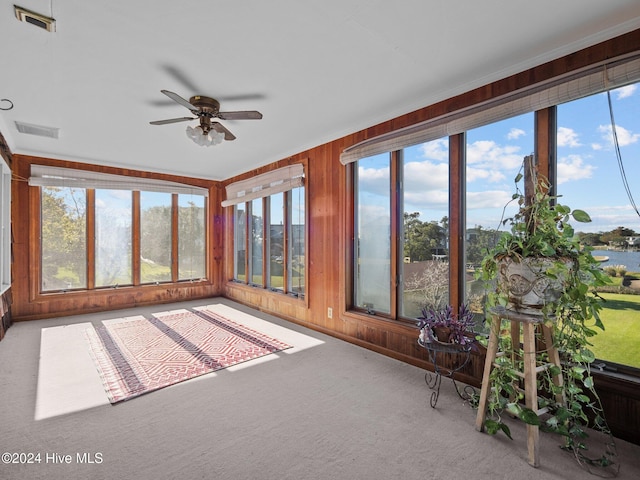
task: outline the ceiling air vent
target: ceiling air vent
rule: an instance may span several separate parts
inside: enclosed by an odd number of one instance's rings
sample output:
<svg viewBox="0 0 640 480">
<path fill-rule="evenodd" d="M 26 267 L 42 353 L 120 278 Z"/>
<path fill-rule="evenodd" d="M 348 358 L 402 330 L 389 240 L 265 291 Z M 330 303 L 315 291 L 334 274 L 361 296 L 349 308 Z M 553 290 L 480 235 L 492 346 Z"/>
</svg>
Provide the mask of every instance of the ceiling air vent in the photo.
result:
<svg viewBox="0 0 640 480">
<path fill-rule="evenodd" d="M 59 128 L 50 127 L 42 126 L 15 121 L 16 129 L 21 133 L 34 135 L 52 138 L 57 139 L 59 135 Z"/>
<path fill-rule="evenodd" d="M 15 14 L 18 20 L 34 25 L 50 32 L 55 32 L 55 19 L 41 15 L 18 6 L 14 5 Z"/>
</svg>

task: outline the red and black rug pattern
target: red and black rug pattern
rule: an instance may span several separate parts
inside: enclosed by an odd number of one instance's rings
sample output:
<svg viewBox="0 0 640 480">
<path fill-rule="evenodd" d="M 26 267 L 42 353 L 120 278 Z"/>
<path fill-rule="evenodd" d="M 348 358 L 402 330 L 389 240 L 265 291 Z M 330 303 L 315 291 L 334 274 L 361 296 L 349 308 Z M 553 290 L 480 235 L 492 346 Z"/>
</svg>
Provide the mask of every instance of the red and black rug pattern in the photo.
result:
<svg viewBox="0 0 640 480">
<path fill-rule="evenodd" d="M 111 403 L 116 403 L 211 372 L 290 348 L 291 346 L 222 316 L 210 310 L 199 311 L 181 311 L 156 316 L 149 319 L 143 318 L 112 323 L 87 330 L 90 352 L 98 370 Z"/>
</svg>

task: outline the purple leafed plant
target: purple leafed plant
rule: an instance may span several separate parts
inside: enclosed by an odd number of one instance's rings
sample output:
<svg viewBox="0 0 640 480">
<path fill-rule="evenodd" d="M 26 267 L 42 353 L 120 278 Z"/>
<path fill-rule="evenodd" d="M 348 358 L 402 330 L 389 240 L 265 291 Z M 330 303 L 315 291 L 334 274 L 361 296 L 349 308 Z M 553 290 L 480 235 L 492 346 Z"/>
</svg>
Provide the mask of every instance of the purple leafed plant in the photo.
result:
<svg viewBox="0 0 640 480">
<path fill-rule="evenodd" d="M 458 313 L 454 313 L 452 306 L 450 305 L 437 310 L 433 308 L 422 308 L 422 316 L 417 318 L 417 325 L 420 330 L 424 330 L 428 337 L 429 341 L 434 341 L 438 340 L 434 336 L 434 327 L 447 327 L 450 331 L 448 339 L 449 343 L 456 343 L 461 345 L 465 345 L 474 342 L 474 334 L 475 322 L 474 315 L 465 304 L 461 304 Z"/>
</svg>

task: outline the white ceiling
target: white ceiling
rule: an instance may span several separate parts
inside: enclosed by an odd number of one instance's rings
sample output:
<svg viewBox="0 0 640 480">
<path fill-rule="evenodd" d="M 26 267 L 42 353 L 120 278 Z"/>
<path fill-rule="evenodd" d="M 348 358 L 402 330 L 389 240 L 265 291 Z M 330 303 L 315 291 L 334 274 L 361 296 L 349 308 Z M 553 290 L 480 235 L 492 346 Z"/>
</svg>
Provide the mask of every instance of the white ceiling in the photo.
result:
<svg viewBox="0 0 640 480">
<path fill-rule="evenodd" d="M 640 0 L 314 0 L 135 0 L 16 0 L 20 6 L 56 19 L 56 33 L 50 33 L 14 18 L 13 1 L 0 0 L 0 99 L 12 100 L 14 109 L 0 112 L 0 130 L 14 153 L 221 180 L 286 157 L 624 33 L 640 28 Z M 221 101 L 221 110 L 260 110 L 264 119 L 222 122 L 238 139 L 211 147 L 199 147 L 185 136 L 185 128 L 197 121 L 152 127 L 149 121 L 188 116 L 189 112 L 159 92 L 165 88 L 187 99 L 196 94 L 211 96 Z M 14 121 L 61 129 L 57 140 L 17 132 Z"/>
</svg>

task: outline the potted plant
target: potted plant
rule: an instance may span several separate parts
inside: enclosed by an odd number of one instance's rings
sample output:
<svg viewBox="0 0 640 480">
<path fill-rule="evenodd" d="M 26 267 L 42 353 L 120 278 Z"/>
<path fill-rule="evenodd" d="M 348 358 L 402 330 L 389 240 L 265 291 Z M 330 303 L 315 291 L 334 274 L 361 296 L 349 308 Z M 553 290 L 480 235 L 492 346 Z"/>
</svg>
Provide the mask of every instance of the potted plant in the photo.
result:
<svg viewBox="0 0 640 480">
<path fill-rule="evenodd" d="M 474 332 L 475 326 L 475 320 L 474 315 L 466 305 L 462 304 L 456 313 L 451 305 L 440 308 L 422 308 L 422 316 L 417 318 L 417 325 L 420 331 L 418 343 L 428 351 L 429 359 L 433 365 L 433 375 L 429 370 L 425 374 L 425 383 L 433 390 L 430 401 L 431 407 L 435 408 L 438 400 L 442 375 L 451 379 L 459 396 L 467 401 L 472 397 L 467 388 L 460 390 L 455 380 L 454 375 L 465 367 L 470 359 L 471 352 L 478 350 Z"/>
<path fill-rule="evenodd" d="M 555 366 L 543 380 L 538 389 L 549 393 L 548 398 L 540 398 L 541 406 L 547 407 L 548 413 L 543 417 L 521 405 L 522 393 L 513 386 L 519 366 L 514 363 L 519 355 L 500 357 L 491 372 L 492 387 L 488 403 L 485 431 L 492 434 L 502 431 L 510 437 L 509 429 L 502 419 L 502 412 L 507 411 L 528 423 L 538 425 L 541 430 L 555 432 L 564 437 L 564 448 L 575 453 L 577 459 L 584 465 L 608 466 L 614 463 L 615 449 L 612 441 L 607 444 L 603 454 L 596 458 L 589 458 L 586 452 L 587 429 L 592 428 L 605 433 L 612 440 L 590 372 L 590 365 L 595 358 L 590 349 L 589 339 L 604 327 L 599 316 L 602 300 L 592 288 L 608 283 L 608 279 L 592 256 L 590 248 L 581 246 L 569 221 L 587 222 L 592 221 L 587 213 L 558 203 L 559 198 L 549 195 L 549 186 L 545 179 L 536 179 L 532 156 L 524 158 L 529 189 L 525 185 L 525 195 L 517 186 L 523 175 L 516 176 L 516 192 L 511 200 L 518 203 L 519 211 L 502 223 L 510 226 L 509 231 L 503 232 L 495 247 L 487 253 L 476 276 L 489 284 L 486 300 L 487 312 L 499 306 L 516 312 L 537 315 L 548 325 L 553 325 L 553 343 L 560 355 L 563 382 L 560 387 L 552 381 L 552 376 L 560 374 Z M 519 350 L 519 345 L 510 346 L 510 335 L 500 337 L 503 351 Z M 539 294 L 540 298 L 533 300 L 526 296 L 532 293 Z M 554 399 L 564 397 L 565 401 L 559 402 Z M 487 321 L 491 322 L 492 316 L 487 314 Z"/>
<path fill-rule="evenodd" d="M 475 340 L 474 328 L 475 324 L 474 314 L 463 303 L 456 314 L 450 304 L 440 309 L 428 308 L 422 308 L 422 316 L 417 318 L 417 325 L 420 331 L 419 339 L 423 343 L 437 342 L 461 345 L 471 345 Z"/>
</svg>

